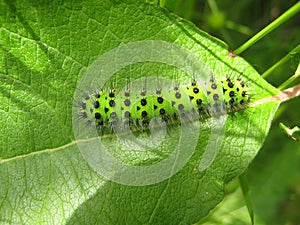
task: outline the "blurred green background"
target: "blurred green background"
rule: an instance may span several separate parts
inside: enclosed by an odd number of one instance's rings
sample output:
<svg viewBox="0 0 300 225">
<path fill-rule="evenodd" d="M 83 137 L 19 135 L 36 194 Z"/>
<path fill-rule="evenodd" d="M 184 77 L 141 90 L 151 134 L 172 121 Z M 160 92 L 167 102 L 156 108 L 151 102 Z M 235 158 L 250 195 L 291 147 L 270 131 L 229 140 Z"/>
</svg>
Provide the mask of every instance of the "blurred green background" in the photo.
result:
<svg viewBox="0 0 300 225">
<path fill-rule="evenodd" d="M 270 132 L 260 152 L 244 174 L 250 189 L 250 197 L 254 210 L 255 224 L 300 225 L 300 144 L 287 137 L 279 127 L 280 121 L 291 128 L 296 125 L 300 126 L 300 97 L 281 104 L 272 125 Z M 243 0 L 239 1 L 225 0 L 164 0 L 157 3 L 176 14 L 192 22 L 201 29 L 226 42 L 231 50 L 234 50 L 296 3 L 298 1 L 286 0 Z M 250 48 L 241 54 L 261 74 L 287 54 L 300 43 L 300 15 L 297 15 L 269 34 Z M 250 224 L 250 220 L 242 192 L 239 187 L 238 179 L 227 185 L 227 195 L 225 199 L 201 224 Z M 277 87 L 294 74 L 300 59 L 300 53 L 291 56 L 288 61 L 274 70 L 266 80 Z"/>
</svg>

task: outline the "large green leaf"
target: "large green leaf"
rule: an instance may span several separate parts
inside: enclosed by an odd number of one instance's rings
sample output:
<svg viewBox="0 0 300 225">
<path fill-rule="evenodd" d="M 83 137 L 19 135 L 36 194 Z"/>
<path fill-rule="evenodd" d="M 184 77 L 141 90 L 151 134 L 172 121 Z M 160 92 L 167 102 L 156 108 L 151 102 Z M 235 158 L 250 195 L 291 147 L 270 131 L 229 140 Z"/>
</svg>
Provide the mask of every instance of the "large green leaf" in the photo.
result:
<svg viewBox="0 0 300 225">
<path fill-rule="evenodd" d="M 204 170 L 199 170 L 199 164 L 210 136 L 210 130 L 206 128 L 200 137 L 196 134 L 197 147 L 188 162 L 178 173 L 160 182 L 144 186 L 131 186 L 109 181 L 95 172 L 84 159 L 77 145 L 72 126 L 73 95 L 91 65 L 103 54 L 119 46 L 134 42 L 148 40 L 164 41 L 182 47 L 200 58 L 219 80 L 228 76 L 237 77 L 242 76 L 249 84 L 253 102 L 259 99 L 274 95 L 279 92 L 263 80 L 249 64 L 239 57 L 232 57 L 224 43 L 199 30 L 193 25 L 162 9 L 136 1 L 90 1 L 85 3 L 42 1 L 9 1 L 0 3 L 1 21 L 0 37 L 1 42 L 0 101 L 0 147 L 0 221 L 9 224 L 189 224 L 201 219 L 222 200 L 224 184 L 243 172 L 256 155 L 264 140 L 277 107 L 278 103 L 270 102 L 233 113 L 227 116 L 219 152 L 211 165 Z M 136 74 L 141 77 L 159 73 L 166 78 L 179 77 L 179 82 L 189 82 L 188 77 L 172 67 L 154 63 L 139 62 L 129 68 L 124 68 L 116 74 L 121 85 L 126 85 L 128 74 Z M 153 154 L 133 156 L 122 151 L 115 152 L 117 158 L 135 165 L 151 164 L 160 160 L 170 153 L 174 146 L 172 135 L 176 128 L 170 128 L 166 143 Z M 212 118 L 202 120 L 198 125 L 211 124 Z M 114 143 L 116 137 L 109 137 L 103 142 Z"/>
</svg>

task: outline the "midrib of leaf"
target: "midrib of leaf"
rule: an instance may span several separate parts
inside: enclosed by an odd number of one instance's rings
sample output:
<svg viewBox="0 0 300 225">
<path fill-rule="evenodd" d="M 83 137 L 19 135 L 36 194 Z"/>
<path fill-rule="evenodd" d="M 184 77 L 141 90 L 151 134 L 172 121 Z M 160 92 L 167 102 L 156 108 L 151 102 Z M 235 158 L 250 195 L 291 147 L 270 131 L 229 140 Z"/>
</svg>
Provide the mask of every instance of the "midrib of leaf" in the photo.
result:
<svg viewBox="0 0 300 225">
<path fill-rule="evenodd" d="M 230 113 L 239 112 L 237 111 L 243 110 L 261 105 L 272 102 L 276 102 L 280 104 L 285 101 L 287 101 L 295 97 L 300 96 L 300 85 L 287 89 L 281 92 L 277 95 L 262 99 L 257 100 L 253 102 L 249 103 L 249 105 L 239 109 L 231 111 Z M 93 137 L 95 138 L 90 138 L 73 141 L 65 145 L 60 146 L 55 148 L 42 150 L 37 151 L 26 154 L 4 159 L 0 158 L 0 164 L 7 163 L 15 160 L 22 159 L 36 155 L 44 153 L 52 153 L 63 150 L 71 146 L 76 145 L 79 143 L 89 142 L 90 141 L 96 140 L 99 138 L 97 137 Z M 108 138 L 115 137 L 114 133 L 110 134 L 101 135 L 101 138 Z M 142 130 L 138 129 L 134 132 L 138 132 Z M 124 134 L 117 134 L 120 135 L 125 135 L 126 137 L 126 133 L 122 133 Z"/>
<path fill-rule="evenodd" d="M 3 164 L 11 162 L 17 160 L 21 159 L 25 159 L 29 157 L 31 157 L 35 155 L 39 155 L 45 153 L 52 153 L 66 149 L 69 147 L 70 147 L 77 144 L 78 143 L 83 142 L 79 140 L 76 141 L 73 141 L 65 145 L 60 146 L 55 148 L 41 150 L 33 152 L 27 153 L 29 154 L 20 155 L 13 157 L 4 159 L 0 158 L 0 165 Z M 90 140 L 92 140 L 91 138 Z"/>
</svg>

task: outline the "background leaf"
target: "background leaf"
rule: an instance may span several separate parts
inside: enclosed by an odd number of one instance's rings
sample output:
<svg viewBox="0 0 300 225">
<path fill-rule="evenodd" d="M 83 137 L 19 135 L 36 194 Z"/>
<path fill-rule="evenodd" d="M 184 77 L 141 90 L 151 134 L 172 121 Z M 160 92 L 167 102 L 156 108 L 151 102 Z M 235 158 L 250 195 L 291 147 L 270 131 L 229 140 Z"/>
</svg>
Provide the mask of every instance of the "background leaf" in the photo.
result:
<svg viewBox="0 0 300 225">
<path fill-rule="evenodd" d="M 145 224 L 188 224 L 198 221 L 223 199 L 223 185 L 244 171 L 257 153 L 265 138 L 278 103 L 272 102 L 229 115 L 226 122 L 226 133 L 222 148 L 211 167 L 200 174 L 197 169 L 203 148 L 200 140 L 196 152 L 186 166 L 178 173 L 169 179 L 157 184 L 140 187 L 126 186 L 105 180 L 94 172 L 83 159 L 74 140 L 71 117 L 72 113 L 73 95 L 77 84 L 89 65 L 102 54 L 122 44 L 142 40 L 162 40 L 179 45 L 198 55 L 214 72 L 219 79 L 223 79 L 227 76 L 239 77 L 241 73 L 249 84 L 255 100 L 277 94 L 277 90 L 263 80 L 249 64 L 239 57 L 231 57 L 228 53 L 228 47 L 222 42 L 199 30 L 192 24 L 163 9 L 136 1 L 89 1 L 82 3 L 39 1 L 34 3 L 25 1 L 1 2 L 1 25 L 0 34 L 1 38 L 0 107 L 1 154 L 0 171 L 1 186 L 0 191 L 0 220 L 12 224 Z M 145 73 L 143 69 L 137 67 L 122 71 L 123 74 L 137 72 Z M 158 72 L 155 66 L 149 68 L 148 72 Z"/>
</svg>

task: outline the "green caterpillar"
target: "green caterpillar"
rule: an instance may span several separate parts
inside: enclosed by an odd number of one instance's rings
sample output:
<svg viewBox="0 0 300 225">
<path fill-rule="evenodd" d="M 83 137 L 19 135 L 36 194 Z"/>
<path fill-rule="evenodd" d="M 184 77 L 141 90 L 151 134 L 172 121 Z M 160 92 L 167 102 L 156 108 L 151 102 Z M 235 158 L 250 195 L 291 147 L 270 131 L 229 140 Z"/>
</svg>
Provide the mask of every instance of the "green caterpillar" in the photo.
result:
<svg viewBox="0 0 300 225">
<path fill-rule="evenodd" d="M 153 118 L 157 118 L 166 123 L 170 124 L 177 120 L 189 120 L 196 116 L 199 118 L 215 114 L 225 113 L 233 110 L 237 108 L 246 106 L 250 101 L 251 97 L 248 93 L 248 85 L 244 83 L 241 79 L 232 79 L 228 78 L 224 80 L 218 81 L 213 77 L 208 82 L 202 84 L 194 80 L 187 86 L 183 86 L 177 85 L 172 88 L 157 88 L 153 93 L 149 93 L 145 90 L 138 92 L 133 91 L 127 88 L 121 92 L 113 88 L 107 91 L 102 89 L 95 93 L 86 96 L 84 100 L 80 103 L 80 116 L 85 119 L 90 124 L 95 124 L 96 127 L 103 130 L 108 129 L 110 130 L 115 127 L 133 127 L 147 128 L 150 122 Z"/>
</svg>

